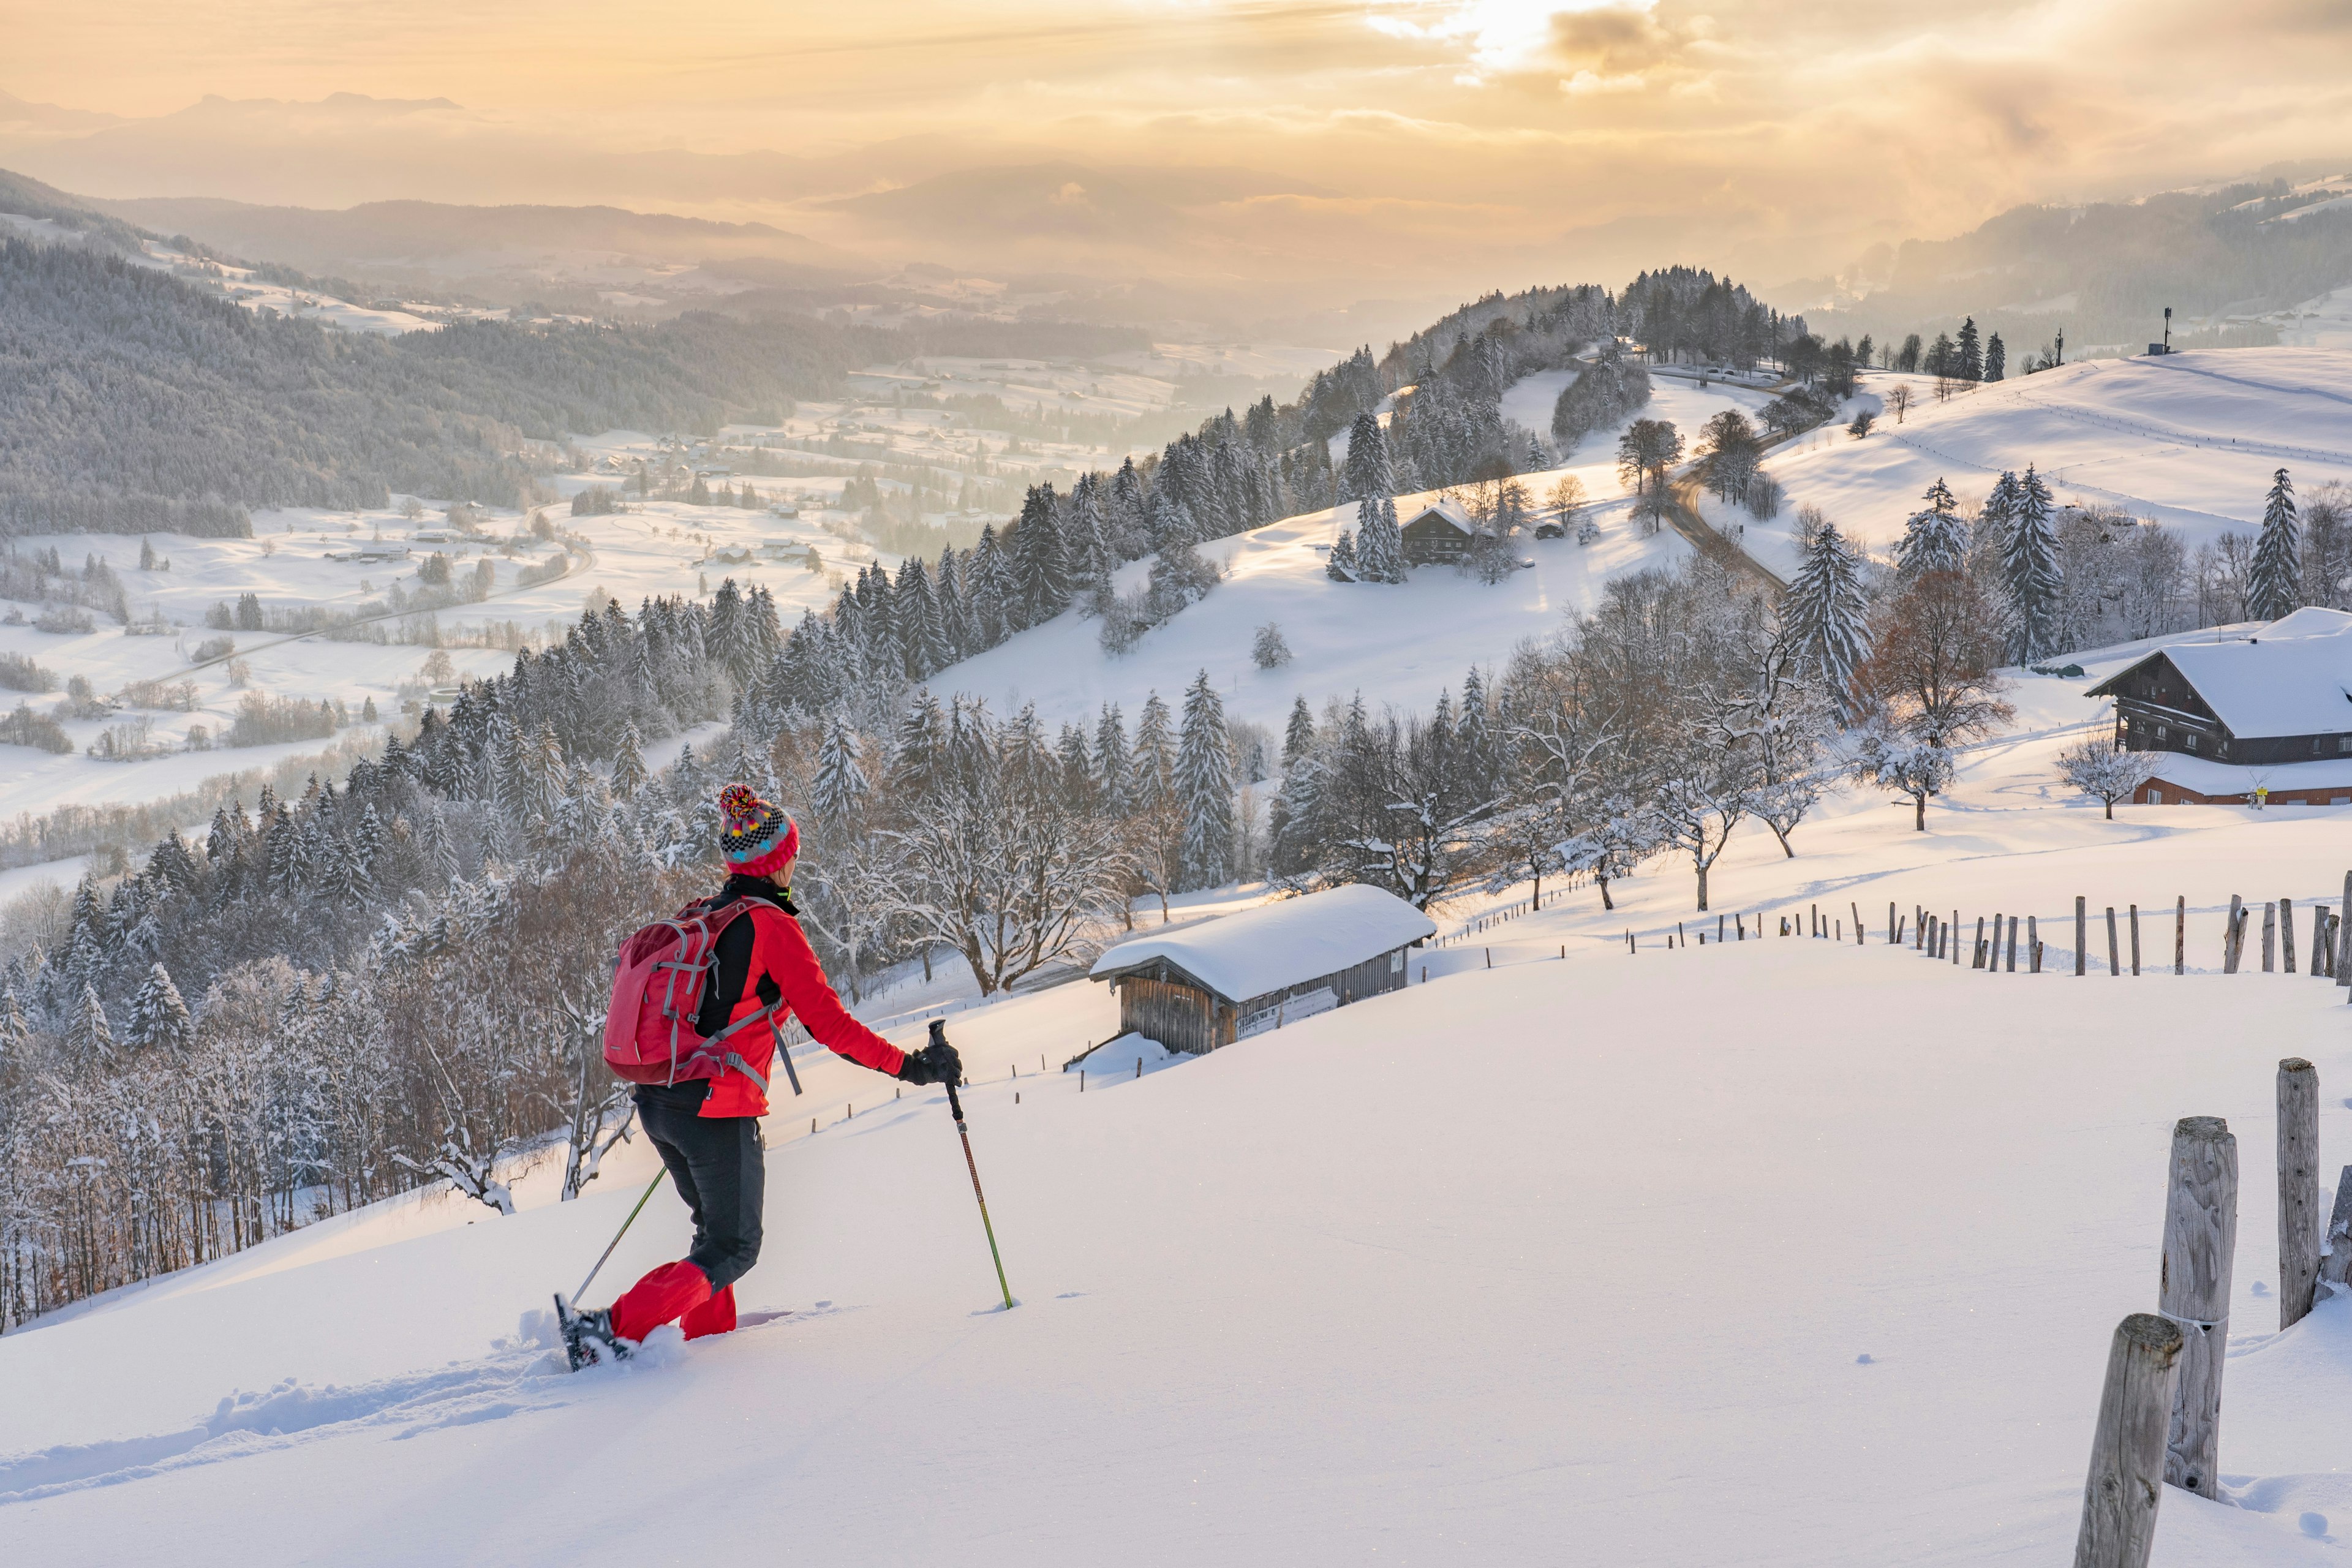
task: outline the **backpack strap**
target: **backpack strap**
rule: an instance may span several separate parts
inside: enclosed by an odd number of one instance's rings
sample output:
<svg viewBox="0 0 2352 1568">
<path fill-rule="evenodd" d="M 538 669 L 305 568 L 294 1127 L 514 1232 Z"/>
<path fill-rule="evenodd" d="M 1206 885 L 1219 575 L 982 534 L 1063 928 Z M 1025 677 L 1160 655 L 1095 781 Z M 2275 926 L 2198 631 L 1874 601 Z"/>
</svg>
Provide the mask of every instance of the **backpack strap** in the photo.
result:
<svg viewBox="0 0 2352 1568">
<path fill-rule="evenodd" d="M 718 1048 L 728 1037 L 749 1026 L 763 1024 L 773 1025 L 773 1020 L 783 1005 L 781 997 L 777 1002 L 766 1005 L 755 1012 L 731 1023 L 708 1038 L 695 1056 L 719 1056 L 722 1066 L 739 1070 L 758 1084 L 763 1095 L 769 1090 L 769 1079 L 754 1070 L 739 1052 L 730 1049 L 721 1054 Z M 782 1063 L 795 1096 L 802 1094 L 803 1090 L 790 1058 L 788 1047 L 779 1035 L 776 1041 L 778 1058 Z"/>
</svg>

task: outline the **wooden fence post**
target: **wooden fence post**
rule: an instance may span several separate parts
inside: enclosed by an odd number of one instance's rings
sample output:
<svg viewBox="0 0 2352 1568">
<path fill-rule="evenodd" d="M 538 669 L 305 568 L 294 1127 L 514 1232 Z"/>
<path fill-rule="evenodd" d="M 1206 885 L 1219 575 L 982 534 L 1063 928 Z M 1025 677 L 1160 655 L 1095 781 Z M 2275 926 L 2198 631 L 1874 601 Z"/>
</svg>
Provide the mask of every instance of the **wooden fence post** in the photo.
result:
<svg viewBox="0 0 2352 1568">
<path fill-rule="evenodd" d="M 2004 915 L 1997 911 L 1992 921 L 1991 940 L 1986 966 L 1989 972 L 1998 973 L 2000 968 L 2000 954 Z"/>
<path fill-rule="evenodd" d="M 2223 969 L 2225 975 L 2238 973 L 2240 954 L 2242 943 L 2242 930 L 2243 900 L 2240 895 L 2232 894 L 2225 923 Z"/>
<path fill-rule="evenodd" d="M 1890 900 L 1889 910 L 1889 932 L 1888 942 L 1890 946 L 1895 944 L 1899 938 L 1899 930 L 1896 903 Z"/>
<path fill-rule="evenodd" d="M 2006 972 L 2011 973 L 2016 973 L 2019 927 L 2019 917 L 2012 915 L 2008 918 L 2006 961 Z"/>
<path fill-rule="evenodd" d="M 1979 915 L 1970 962 L 1971 968 L 1985 968 L 1988 963 L 1985 931 L 1985 917 Z"/>
<path fill-rule="evenodd" d="M 2314 906 L 2308 973 L 2315 977 L 2332 977 L 2331 911 L 2328 905 L 2322 903 Z"/>
<path fill-rule="evenodd" d="M 2340 1288 L 2352 1281 L 2352 1164 L 2342 1169 L 2326 1236 L 2319 1268 L 2320 1280 Z"/>
<path fill-rule="evenodd" d="M 2166 1482 L 2219 1501 L 2219 1485 L 2215 1470 L 2237 1216 L 2238 1161 L 2235 1139 L 2221 1117 L 2188 1117 L 2177 1122 L 2172 1141 L 2158 1310 L 2181 1328 L 2184 1339 L 2179 1378 L 2168 1439 Z"/>
<path fill-rule="evenodd" d="M 2277 945 L 2277 906 L 2275 901 L 2266 901 L 2264 918 L 2262 930 L 2263 942 L 2263 972 L 2266 973 L 2274 973 Z"/>
<path fill-rule="evenodd" d="M 2340 912 L 2337 923 L 2339 945 L 2336 957 L 2335 975 L 2336 983 L 2339 987 L 2352 988 L 2352 963 L 2347 963 L 2347 952 L 2341 936 L 2348 923 L 2344 917 L 2352 914 L 2352 870 L 2347 870 L 2345 877 L 2343 900 L 2338 906 Z"/>
<path fill-rule="evenodd" d="M 2179 975 L 2185 974 L 2185 895 L 2178 895 L 2176 910 L 2175 974 Z"/>
<path fill-rule="evenodd" d="M 2178 1325 L 2157 1314 L 2135 1313 L 2121 1321 L 2113 1337 L 2102 1391 L 2074 1557 L 2074 1568 L 2144 1568 L 2150 1557 L 2166 1468 L 2165 1441 L 2179 1380 L 2183 1335 Z"/>
<path fill-rule="evenodd" d="M 2279 1274 L 2279 1327 L 2283 1332 L 2306 1315 L 2314 1307 L 2321 1239 L 2320 1194 L 2317 1166 L 2318 1117 L 2318 1078 L 2313 1064 L 2298 1057 L 2281 1060 L 2276 1078 Z"/>
<path fill-rule="evenodd" d="M 2112 906 L 2106 906 L 2105 910 L 2105 920 L 2110 977 L 2119 976 L 2121 973 L 2118 948 L 2116 911 Z"/>
<path fill-rule="evenodd" d="M 2042 946 L 2038 937 L 2037 917 L 2028 914 L 2026 921 L 2028 937 L 2029 973 L 2038 973 L 2042 972 Z"/>
<path fill-rule="evenodd" d="M 2087 948 L 2086 900 L 2083 895 L 2075 898 L 2074 921 L 2075 949 L 2074 961 L 2074 973 L 2078 976 L 2086 975 Z"/>
<path fill-rule="evenodd" d="M 2288 973 L 2297 973 L 2297 959 L 2294 938 L 2294 908 L 2291 899 L 2281 899 L 2280 903 L 2280 925 L 2282 942 L 2283 972 Z"/>
<path fill-rule="evenodd" d="M 1923 910 L 1916 906 L 1913 914 L 1914 940 L 1915 951 L 1924 943 L 1927 920 Z M 2347 886 L 2352 886 L 2352 878 L 2347 878 Z"/>
<path fill-rule="evenodd" d="M 1960 913 L 1956 909 L 1952 912 L 1951 929 L 1953 940 L 1950 944 L 1951 950 L 1949 954 L 1950 962 L 1956 965 L 1959 963 L 1956 942 L 1957 932 L 1960 926 Z"/>
<path fill-rule="evenodd" d="M 2137 907 L 2135 901 L 2129 907 L 2129 925 L 2132 973 L 2137 978 L 2141 973 L 2140 925 Z"/>
<path fill-rule="evenodd" d="M 1857 901 L 1850 900 L 1850 910 L 1853 915 L 1857 935 L 1857 945 L 1866 945 L 1864 940 L 1864 924 L 1860 918 Z"/>
</svg>

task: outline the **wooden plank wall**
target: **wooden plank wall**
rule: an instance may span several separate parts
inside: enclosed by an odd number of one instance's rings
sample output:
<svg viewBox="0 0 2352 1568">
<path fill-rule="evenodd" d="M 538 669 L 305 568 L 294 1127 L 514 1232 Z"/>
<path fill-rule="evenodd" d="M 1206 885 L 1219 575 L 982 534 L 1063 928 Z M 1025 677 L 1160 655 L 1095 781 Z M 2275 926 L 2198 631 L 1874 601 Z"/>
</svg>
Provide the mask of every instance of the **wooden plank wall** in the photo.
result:
<svg viewBox="0 0 2352 1568">
<path fill-rule="evenodd" d="M 1397 964 L 1394 954 L 1383 953 L 1362 963 L 1231 1005 L 1188 984 L 1129 974 L 1118 981 L 1121 1029 L 1143 1034 L 1172 1050 L 1198 1054 L 1233 1043 L 1239 1017 L 1328 986 L 1333 990 L 1341 1007 L 1369 996 L 1402 988 L 1409 980 L 1409 964 Z"/>
</svg>

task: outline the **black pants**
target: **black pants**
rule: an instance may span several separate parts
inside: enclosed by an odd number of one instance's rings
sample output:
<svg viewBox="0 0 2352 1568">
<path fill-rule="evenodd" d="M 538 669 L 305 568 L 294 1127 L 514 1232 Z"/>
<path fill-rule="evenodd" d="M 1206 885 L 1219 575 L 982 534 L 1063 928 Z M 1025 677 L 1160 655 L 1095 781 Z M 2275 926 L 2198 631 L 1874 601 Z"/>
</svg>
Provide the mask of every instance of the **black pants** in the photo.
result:
<svg viewBox="0 0 2352 1568">
<path fill-rule="evenodd" d="M 641 1086 L 634 1091 L 642 1122 L 695 1220 L 694 1239 L 688 1258 L 707 1277 L 714 1293 L 732 1284 L 753 1267 L 760 1252 L 764 1190 L 764 1160 L 758 1119 L 751 1117 L 703 1118 L 698 1114 L 709 1085 L 698 1081 L 670 1086 Z"/>
</svg>

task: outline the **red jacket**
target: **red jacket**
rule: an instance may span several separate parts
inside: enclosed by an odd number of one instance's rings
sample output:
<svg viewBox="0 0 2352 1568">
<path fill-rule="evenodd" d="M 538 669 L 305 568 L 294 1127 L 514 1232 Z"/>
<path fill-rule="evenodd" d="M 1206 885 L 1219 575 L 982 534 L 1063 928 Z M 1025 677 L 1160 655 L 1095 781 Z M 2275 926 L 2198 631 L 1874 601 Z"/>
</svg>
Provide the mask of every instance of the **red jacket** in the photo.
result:
<svg viewBox="0 0 2352 1568">
<path fill-rule="evenodd" d="M 753 1027 L 734 1037 L 740 1055 L 762 1077 L 771 1078 L 783 1018 L 796 1015 L 811 1036 L 837 1054 L 870 1069 L 895 1076 L 905 1059 L 904 1053 L 852 1016 L 826 980 L 819 961 L 797 920 L 766 895 L 746 895 L 750 911 L 731 921 L 719 943 L 717 970 L 698 1023 L 704 1034 L 753 1014 L 772 1001 L 782 999 L 772 1028 Z M 739 1070 L 720 1069 L 698 1113 L 703 1117 L 761 1116 L 770 1109 L 758 1083 Z M 737 952 L 747 931 L 751 944 L 740 984 L 734 984 Z M 731 989 L 736 993 L 722 1019 L 712 1016 Z"/>
</svg>

